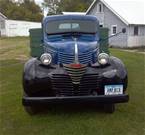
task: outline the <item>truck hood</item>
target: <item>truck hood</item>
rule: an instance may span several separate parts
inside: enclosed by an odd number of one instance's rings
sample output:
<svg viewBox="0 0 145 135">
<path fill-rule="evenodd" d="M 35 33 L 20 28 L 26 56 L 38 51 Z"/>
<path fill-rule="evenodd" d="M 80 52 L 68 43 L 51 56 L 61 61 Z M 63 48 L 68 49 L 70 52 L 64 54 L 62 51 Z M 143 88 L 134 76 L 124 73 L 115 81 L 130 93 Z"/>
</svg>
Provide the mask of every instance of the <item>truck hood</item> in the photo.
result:
<svg viewBox="0 0 145 135">
<path fill-rule="evenodd" d="M 75 50 L 75 41 L 67 41 L 63 42 L 65 41 L 61 41 L 57 42 L 53 43 L 55 42 L 45 42 L 45 46 L 55 49 L 57 51 L 59 51 L 65 53 L 74 54 Z M 96 48 L 98 43 L 97 41 L 89 42 L 76 41 L 78 47 L 78 51 L 79 53 L 83 53 L 87 51 L 91 51 L 95 49 Z"/>
</svg>

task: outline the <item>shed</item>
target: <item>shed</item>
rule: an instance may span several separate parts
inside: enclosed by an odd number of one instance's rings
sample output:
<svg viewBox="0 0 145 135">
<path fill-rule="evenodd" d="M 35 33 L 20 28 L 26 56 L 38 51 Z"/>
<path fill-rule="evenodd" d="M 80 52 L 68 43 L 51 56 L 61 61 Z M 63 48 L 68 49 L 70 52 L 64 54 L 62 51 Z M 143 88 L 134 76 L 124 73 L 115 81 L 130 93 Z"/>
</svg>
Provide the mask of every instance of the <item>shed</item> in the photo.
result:
<svg viewBox="0 0 145 135">
<path fill-rule="evenodd" d="M 4 37 L 8 37 L 23 36 L 29 36 L 29 29 L 36 28 L 41 28 L 41 23 L 39 22 L 32 22 L 26 21 L 14 20 L 10 20 L 6 18 L 8 17 L 4 16 L 1 12 L 0 15 L 0 36 Z"/>
</svg>

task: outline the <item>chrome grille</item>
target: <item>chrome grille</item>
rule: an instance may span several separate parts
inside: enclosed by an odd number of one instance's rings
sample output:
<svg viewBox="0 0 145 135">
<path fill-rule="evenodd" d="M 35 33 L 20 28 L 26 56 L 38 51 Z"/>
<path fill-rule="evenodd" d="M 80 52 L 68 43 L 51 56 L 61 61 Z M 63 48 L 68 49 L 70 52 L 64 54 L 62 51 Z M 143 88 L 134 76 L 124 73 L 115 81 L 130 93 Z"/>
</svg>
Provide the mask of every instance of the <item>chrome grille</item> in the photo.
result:
<svg viewBox="0 0 145 135">
<path fill-rule="evenodd" d="M 64 63 L 64 68 L 67 72 L 71 78 L 73 83 L 75 84 L 79 84 L 83 74 L 85 73 L 86 69 L 86 65 L 81 66 L 83 67 L 78 68 L 74 68 L 69 65 L 65 65 Z"/>
</svg>

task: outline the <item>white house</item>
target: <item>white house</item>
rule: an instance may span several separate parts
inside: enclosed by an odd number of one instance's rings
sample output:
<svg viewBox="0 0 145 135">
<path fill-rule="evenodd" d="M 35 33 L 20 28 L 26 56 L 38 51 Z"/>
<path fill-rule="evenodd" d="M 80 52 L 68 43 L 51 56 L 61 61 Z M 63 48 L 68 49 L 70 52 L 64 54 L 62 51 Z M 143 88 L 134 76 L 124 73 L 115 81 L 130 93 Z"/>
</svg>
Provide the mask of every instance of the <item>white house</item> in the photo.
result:
<svg viewBox="0 0 145 135">
<path fill-rule="evenodd" d="M 6 15 L 5 17 L 1 12 L 0 14 L 0 38 L 1 36 L 5 37 L 9 37 L 22 36 L 29 36 L 29 29 L 36 28 L 41 28 L 41 23 L 35 22 L 24 21 L 12 20 L 7 19 Z"/>
<path fill-rule="evenodd" d="M 110 46 L 125 48 L 130 47 L 136 47 L 145 46 L 145 1 L 143 0 L 94 0 L 90 7 L 88 9 L 86 13 L 86 14 L 93 15 L 94 15 L 99 19 L 100 23 L 100 27 L 105 27 L 109 28 L 109 35 L 113 35 L 122 30 L 122 28 L 126 28 L 126 34 L 122 34 L 120 35 L 109 39 L 109 42 Z"/>
</svg>

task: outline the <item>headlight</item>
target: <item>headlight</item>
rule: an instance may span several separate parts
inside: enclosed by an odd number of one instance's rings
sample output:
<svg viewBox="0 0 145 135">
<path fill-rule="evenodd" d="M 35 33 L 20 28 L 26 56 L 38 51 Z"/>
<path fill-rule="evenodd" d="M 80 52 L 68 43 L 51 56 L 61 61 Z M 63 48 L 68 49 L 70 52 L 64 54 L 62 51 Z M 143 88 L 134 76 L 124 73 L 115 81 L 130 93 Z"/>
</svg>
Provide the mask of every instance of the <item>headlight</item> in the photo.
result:
<svg viewBox="0 0 145 135">
<path fill-rule="evenodd" d="M 107 65 L 105 64 L 109 63 L 109 55 L 105 53 L 100 53 L 98 57 L 98 62 L 102 65 Z"/>
<path fill-rule="evenodd" d="M 47 65 L 51 64 L 52 60 L 52 58 L 51 54 L 47 53 L 45 53 L 41 55 L 40 59 L 42 63 L 42 64 Z"/>
</svg>

